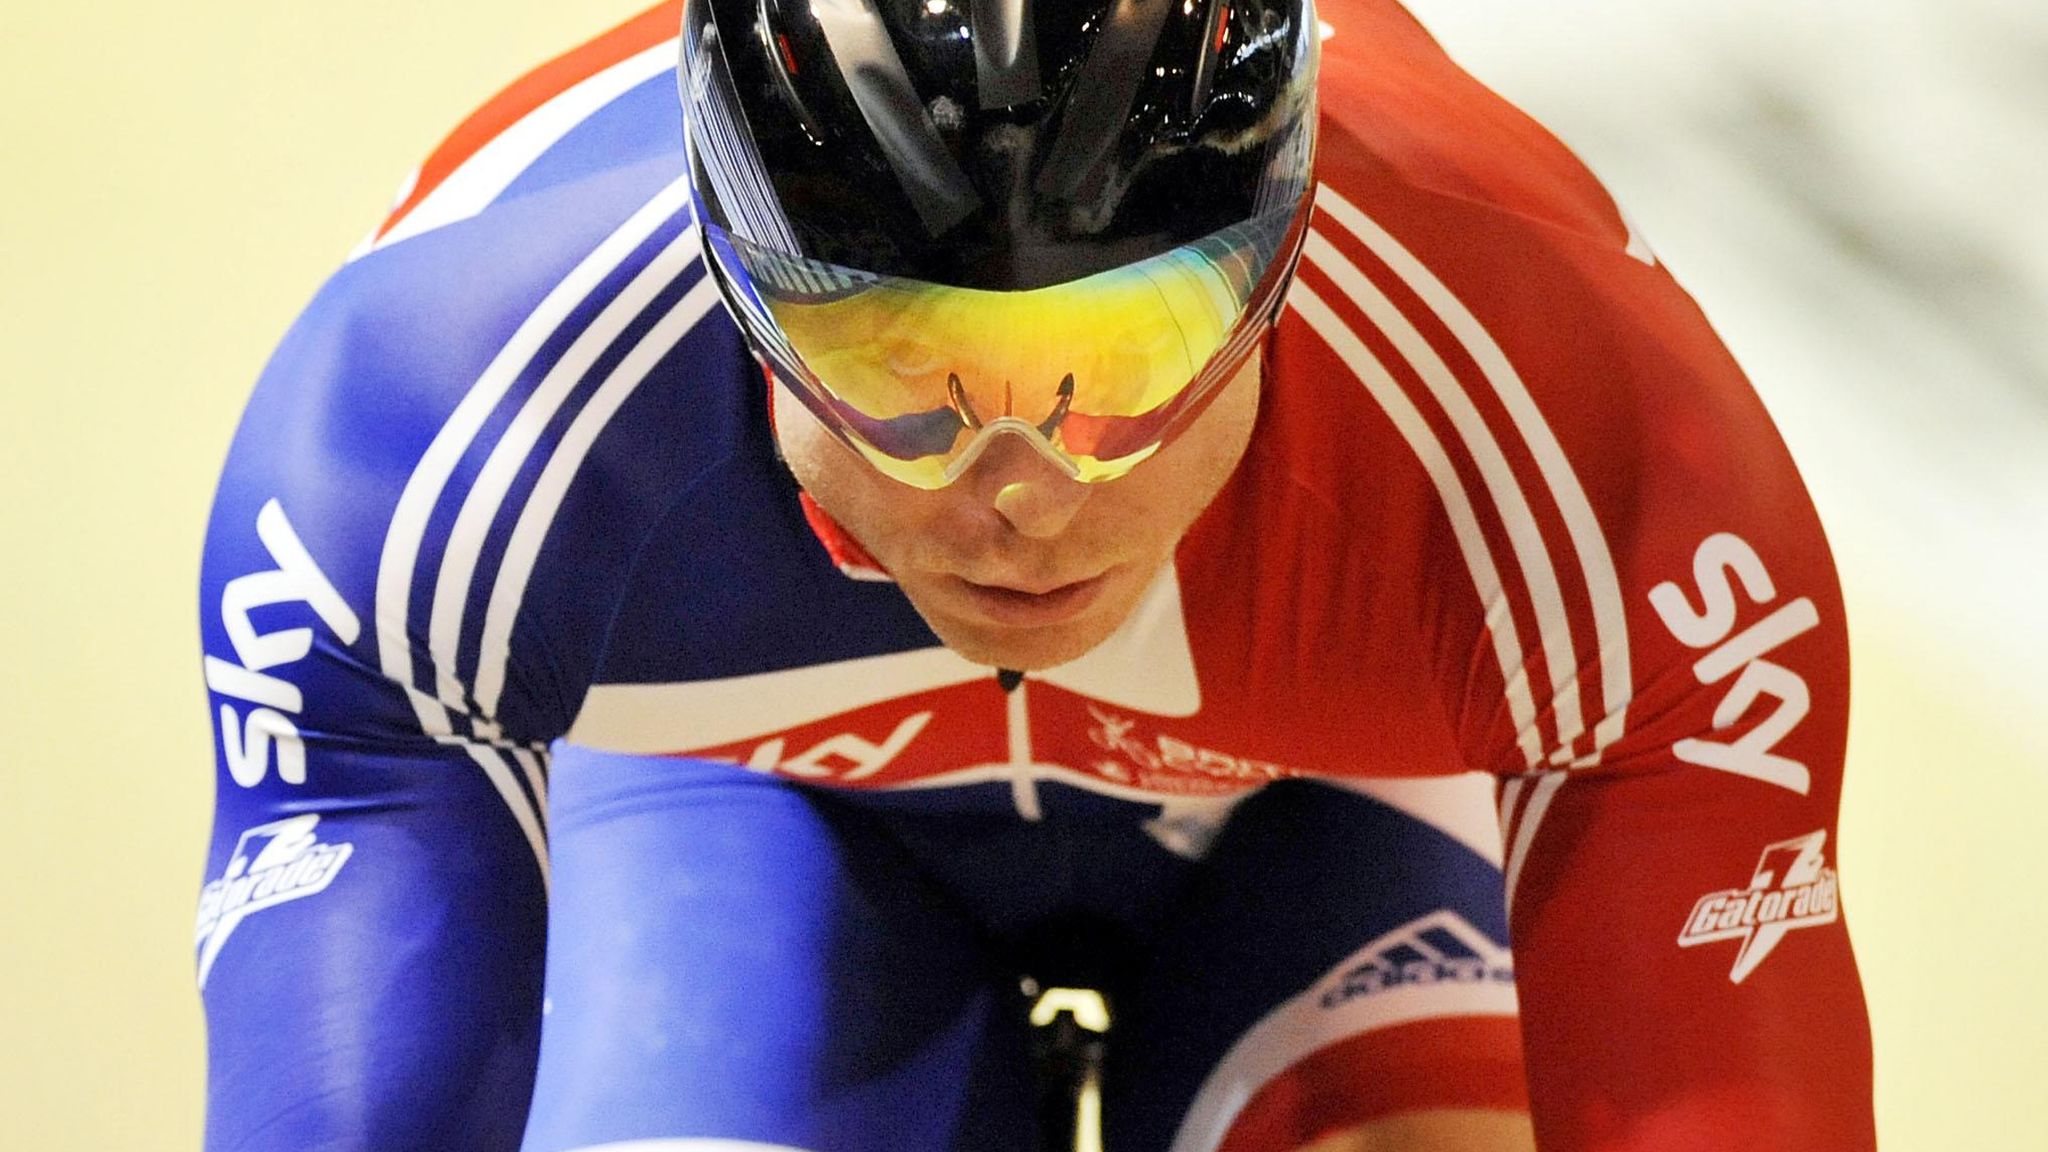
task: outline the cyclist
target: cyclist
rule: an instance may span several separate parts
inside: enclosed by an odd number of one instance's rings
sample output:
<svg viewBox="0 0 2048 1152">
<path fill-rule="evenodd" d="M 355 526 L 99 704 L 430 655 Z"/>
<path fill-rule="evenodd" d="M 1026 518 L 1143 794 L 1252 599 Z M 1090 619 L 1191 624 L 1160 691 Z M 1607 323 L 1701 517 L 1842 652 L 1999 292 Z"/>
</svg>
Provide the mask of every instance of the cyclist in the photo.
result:
<svg viewBox="0 0 2048 1152">
<path fill-rule="evenodd" d="M 1848 702 L 1843 608 L 1817 517 L 1765 412 L 1694 306 L 1597 182 L 1553 138 L 1466 76 L 1388 0 L 697 0 L 661 6 L 528 76 L 462 125 L 287 336 L 254 394 L 220 484 L 202 575 L 205 672 L 220 728 L 220 805 L 196 938 L 210 1031 L 209 1148 L 1012 1149 L 1034 1115 L 1020 978 L 1100 986 L 1118 1014 L 1101 1082 L 1106 1146 L 1138 1150 L 1871 1148 L 1868 1033 L 1831 862 Z"/>
</svg>

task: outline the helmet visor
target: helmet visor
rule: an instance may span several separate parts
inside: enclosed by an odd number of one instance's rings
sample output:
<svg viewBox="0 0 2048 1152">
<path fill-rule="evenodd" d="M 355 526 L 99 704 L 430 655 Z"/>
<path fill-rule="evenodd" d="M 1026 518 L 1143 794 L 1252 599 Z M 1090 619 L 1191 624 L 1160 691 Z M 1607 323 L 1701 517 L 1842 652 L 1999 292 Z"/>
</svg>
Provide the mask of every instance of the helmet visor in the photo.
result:
<svg viewBox="0 0 2048 1152">
<path fill-rule="evenodd" d="M 1304 229 L 1306 212 L 1291 204 L 1135 263 L 1045 288 L 1010 292 L 964 288 L 860 271 L 773 251 L 712 227 L 706 234 L 740 319 L 771 366 L 833 431 L 887 475 L 920 488 L 939 488 L 955 480 L 996 433 L 1021 433 L 1074 479 L 1090 482 L 1120 477 L 1167 442 L 1244 363 L 1273 319 Z"/>
</svg>

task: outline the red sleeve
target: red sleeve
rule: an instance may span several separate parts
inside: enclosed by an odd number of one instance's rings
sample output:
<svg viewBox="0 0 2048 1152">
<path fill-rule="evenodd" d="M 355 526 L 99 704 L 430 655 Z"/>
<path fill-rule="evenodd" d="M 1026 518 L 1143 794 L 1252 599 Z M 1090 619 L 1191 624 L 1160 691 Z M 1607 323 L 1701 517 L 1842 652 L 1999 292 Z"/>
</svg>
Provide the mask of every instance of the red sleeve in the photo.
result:
<svg viewBox="0 0 2048 1152">
<path fill-rule="evenodd" d="M 1319 331 L 1352 331 L 1416 402 L 1411 440 L 1445 445 L 1439 487 L 1471 495 L 1434 548 L 1432 589 L 1498 586 L 1493 598 L 1440 595 L 1436 660 L 1440 692 L 1468 762 L 1498 773 L 1532 1111 L 1542 1152 L 1873 1149 L 1868 1026 L 1834 868 L 1849 689 L 1846 623 L 1832 560 L 1810 500 L 1763 406 L 1705 320 L 1592 176 L 1547 133 L 1458 70 L 1412 20 L 1386 0 L 1326 0 L 1324 186 L 1301 284 Z"/>
<path fill-rule="evenodd" d="M 1619 544 L 1635 690 L 1614 743 L 1569 768 L 1508 777 L 1501 787 L 1510 879 L 1510 907 L 1532 1098 L 1543 1150 L 1849 1150 L 1873 1148 L 1869 1032 L 1835 872 L 1837 816 L 1847 718 L 1848 662 L 1841 602 L 1818 525 L 1783 460 L 1762 471 L 1727 475 L 1728 493 L 1700 476 L 1698 498 L 1651 509 Z"/>
</svg>

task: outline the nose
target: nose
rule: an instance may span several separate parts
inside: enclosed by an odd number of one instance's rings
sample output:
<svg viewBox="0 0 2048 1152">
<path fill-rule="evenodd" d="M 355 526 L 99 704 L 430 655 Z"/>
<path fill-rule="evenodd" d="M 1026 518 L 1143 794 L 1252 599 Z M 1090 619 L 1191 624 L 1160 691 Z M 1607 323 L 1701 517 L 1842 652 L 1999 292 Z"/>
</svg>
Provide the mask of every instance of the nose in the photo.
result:
<svg viewBox="0 0 2048 1152">
<path fill-rule="evenodd" d="M 1013 481 L 996 491 L 992 504 L 999 515 L 1022 536 L 1034 539 L 1050 539 L 1058 536 L 1069 526 L 1087 496 L 1086 486 L 1058 475 L 1049 481 Z"/>
<path fill-rule="evenodd" d="M 1042 540 L 1057 537 L 1068 528 L 1089 496 L 1089 486 L 1069 477 L 1016 435 L 1000 435 L 971 467 L 968 475 L 978 499 L 986 502 L 1008 526 L 1022 536 Z"/>
</svg>

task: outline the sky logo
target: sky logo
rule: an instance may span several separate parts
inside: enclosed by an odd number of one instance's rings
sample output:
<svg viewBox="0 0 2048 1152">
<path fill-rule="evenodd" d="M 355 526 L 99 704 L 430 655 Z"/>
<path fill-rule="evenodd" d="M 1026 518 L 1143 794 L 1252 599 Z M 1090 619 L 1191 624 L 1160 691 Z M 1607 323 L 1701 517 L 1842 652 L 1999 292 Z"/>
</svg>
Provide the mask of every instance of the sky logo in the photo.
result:
<svg viewBox="0 0 2048 1152">
<path fill-rule="evenodd" d="M 271 671 L 303 660 L 313 651 L 314 631 L 304 626 L 259 633 L 253 617 L 259 610 L 285 604 L 304 604 L 346 644 L 354 644 L 362 628 L 358 617 L 322 572 L 291 525 L 278 501 L 273 498 L 262 506 L 256 521 L 258 535 L 276 568 L 236 577 L 223 587 L 220 604 L 221 622 L 237 660 L 231 661 L 209 654 L 203 658 L 207 687 L 227 698 L 218 709 L 224 761 L 235 783 L 249 789 L 263 782 L 270 770 L 274 751 L 279 778 L 290 785 L 305 783 L 306 759 L 301 733 L 292 719 L 306 706 L 301 688 Z M 249 707 L 246 717 L 236 708 Z"/>
</svg>

